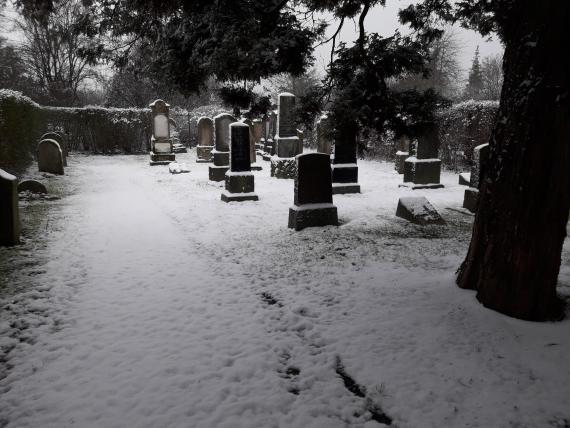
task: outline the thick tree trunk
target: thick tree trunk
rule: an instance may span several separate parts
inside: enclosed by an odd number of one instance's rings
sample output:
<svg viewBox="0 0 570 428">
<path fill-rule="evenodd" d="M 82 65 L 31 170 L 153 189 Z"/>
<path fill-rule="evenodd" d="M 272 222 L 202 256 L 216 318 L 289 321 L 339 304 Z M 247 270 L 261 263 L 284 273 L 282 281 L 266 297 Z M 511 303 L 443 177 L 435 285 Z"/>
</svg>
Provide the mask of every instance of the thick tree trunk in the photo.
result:
<svg viewBox="0 0 570 428">
<path fill-rule="evenodd" d="M 489 166 L 481 187 L 479 203 L 468 254 L 459 271 L 457 282 L 460 287 L 477 290 L 477 298 L 485 306 L 511 316 L 529 320 L 551 320 L 563 317 L 563 305 L 556 293 L 557 282 L 570 207 L 570 63 L 568 56 L 570 45 L 570 1 L 554 1 L 518 0 L 505 7 L 508 16 L 502 16 L 506 47 L 504 61 L 505 76 L 497 122 L 491 137 Z"/>
</svg>

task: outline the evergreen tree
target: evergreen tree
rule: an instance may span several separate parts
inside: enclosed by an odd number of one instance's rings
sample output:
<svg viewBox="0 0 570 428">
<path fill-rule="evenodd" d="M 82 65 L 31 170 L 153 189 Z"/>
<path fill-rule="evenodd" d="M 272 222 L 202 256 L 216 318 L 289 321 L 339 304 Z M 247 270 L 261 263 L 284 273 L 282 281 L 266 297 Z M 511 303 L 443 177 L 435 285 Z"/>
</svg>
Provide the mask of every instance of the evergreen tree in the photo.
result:
<svg viewBox="0 0 570 428">
<path fill-rule="evenodd" d="M 468 77 L 468 81 L 464 93 L 464 99 L 470 99 L 479 100 L 483 98 L 483 76 L 480 62 L 479 53 L 479 46 L 477 46 Z"/>
</svg>

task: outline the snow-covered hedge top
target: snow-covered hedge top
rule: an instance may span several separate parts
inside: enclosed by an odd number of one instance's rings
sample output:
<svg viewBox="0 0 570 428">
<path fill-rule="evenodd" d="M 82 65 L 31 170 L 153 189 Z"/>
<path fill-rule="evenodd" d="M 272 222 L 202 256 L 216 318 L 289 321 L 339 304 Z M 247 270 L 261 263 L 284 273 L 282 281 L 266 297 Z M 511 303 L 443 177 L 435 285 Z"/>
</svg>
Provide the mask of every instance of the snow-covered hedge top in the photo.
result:
<svg viewBox="0 0 570 428">
<path fill-rule="evenodd" d="M 39 108 L 41 106 L 29 98 L 23 95 L 21 92 L 8 89 L 0 89 L 0 107 L 3 102 L 7 101 L 11 101 L 16 102 L 20 104 L 25 104 L 30 106 Z"/>
</svg>

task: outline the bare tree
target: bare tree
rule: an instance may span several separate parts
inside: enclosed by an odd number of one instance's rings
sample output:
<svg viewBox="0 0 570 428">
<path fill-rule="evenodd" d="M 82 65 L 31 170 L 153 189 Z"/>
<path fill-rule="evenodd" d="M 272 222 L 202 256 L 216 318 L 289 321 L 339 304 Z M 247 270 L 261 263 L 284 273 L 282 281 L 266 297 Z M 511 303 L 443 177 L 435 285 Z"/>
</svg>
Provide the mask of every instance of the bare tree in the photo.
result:
<svg viewBox="0 0 570 428">
<path fill-rule="evenodd" d="M 59 104 L 72 104 L 76 102 L 78 89 L 90 78 L 96 77 L 96 73 L 92 67 L 94 59 L 81 56 L 82 53 L 93 41 L 79 31 L 81 20 L 86 10 L 80 0 L 64 0 L 58 3 L 58 7 L 43 16 L 35 15 L 25 15 L 16 21 L 17 28 L 22 32 L 24 39 L 21 46 L 22 58 L 27 68 L 28 72 L 47 95 L 49 102 Z"/>
<path fill-rule="evenodd" d="M 495 100 L 500 100 L 501 90 L 503 82 L 502 55 L 486 56 L 482 62 L 482 83 L 483 81 L 482 94 L 484 99 Z"/>
</svg>

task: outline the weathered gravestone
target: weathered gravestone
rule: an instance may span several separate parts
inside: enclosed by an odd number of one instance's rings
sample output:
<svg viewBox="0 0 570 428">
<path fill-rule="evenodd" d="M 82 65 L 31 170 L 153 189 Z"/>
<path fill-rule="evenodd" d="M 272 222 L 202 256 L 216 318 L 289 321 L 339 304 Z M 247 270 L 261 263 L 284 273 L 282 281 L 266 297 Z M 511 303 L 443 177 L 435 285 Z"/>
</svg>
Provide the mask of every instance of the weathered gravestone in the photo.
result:
<svg viewBox="0 0 570 428">
<path fill-rule="evenodd" d="M 274 141 L 276 129 L 277 119 L 277 115 L 275 111 L 268 112 L 265 125 L 265 139 L 263 151 L 264 152 L 263 157 L 264 160 L 269 161 L 271 156 L 275 154 L 275 145 Z"/>
<path fill-rule="evenodd" d="M 250 154 L 251 170 L 262 170 L 262 167 L 256 163 L 257 158 L 256 157 L 255 140 L 254 121 L 246 118 L 241 121 L 248 125 L 249 129 L 250 141 Z"/>
<path fill-rule="evenodd" d="M 295 179 L 294 202 L 294 206 L 289 209 L 289 214 L 288 227 L 297 230 L 315 226 L 338 225 L 338 220 L 337 209 L 333 204 L 330 158 L 329 155 L 318 153 L 309 153 L 296 156 L 297 168 L 297 175 Z"/>
<path fill-rule="evenodd" d="M 317 127 L 317 152 L 322 153 L 329 155 L 332 153 L 333 137 L 333 127 L 330 118 L 325 114 L 318 119 L 316 127 Z"/>
<path fill-rule="evenodd" d="M 487 143 L 478 146 L 474 148 L 473 161 L 473 165 L 471 170 L 469 188 L 466 189 L 464 195 L 463 207 L 474 213 L 476 211 L 479 197 L 479 190 L 485 173 L 486 165 L 488 161 L 489 153 L 489 144 Z"/>
<path fill-rule="evenodd" d="M 46 139 L 50 139 L 56 141 L 59 145 L 62 151 L 63 166 L 65 167 L 67 166 L 68 146 L 65 138 L 59 132 L 50 131 L 45 133 L 40 137 L 40 141 Z"/>
<path fill-rule="evenodd" d="M 254 192 L 254 176 L 251 171 L 250 152 L 250 130 L 248 124 L 237 122 L 229 125 L 231 139 L 230 162 L 230 170 L 225 173 L 225 190 L 221 196 L 221 200 L 225 202 L 240 201 L 255 201 L 259 199 Z"/>
<path fill-rule="evenodd" d="M 413 141 L 410 147 L 410 156 L 404 161 L 404 183 L 399 185 L 413 189 L 440 188 L 445 187 L 440 183 L 441 165 L 441 161 L 438 157 L 439 141 L 438 128 L 436 124 L 431 124 L 424 127 L 421 134 L 418 139 Z"/>
<path fill-rule="evenodd" d="M 343 126 L 338 132 L 335 138 L 334 153 L 332 169 L 333 194 L 337 194 L 360 193 L 360 186 L 358 183 L 358 169 L 356 153 L 358 132 L 356 126 Z"/>
<path fill-rule="evenodd" d="M 397 141 L 397 149 L 395 161 L 395 168 L 398 174 L 404 174 L 405 168 L 405 161 L 409 156 L 410 145 L 410 141 L 407 135 L 401 135 Z"/>
<path fill-rule="evenodd" d="M 230 130 L 229 126 L 237 120 L 231 114 L 218 114 L 214 119 L 215 143 L 215 147 L 212 151 L 214 165 L 209 167 L 209 179 L 213 181 L 223 181 L 225 178 L 225 173 L 229 170 Z"/>
<path fill-rule="evenodd" d="M 38 181 L 34 180 L 24 180 L 19 182 L 17 190 L 18 190 L 18 193 L 23 192 L 28 192 L 36 194 L 48 194 L 46 186 L 42 183 Z"/>
<path fill-rule="evenodd" d="M 175 161 L 175 155 L 173 152 L 173 147 L 170 132 L 169 109 L 169 105 L 162 100 L 158 99 L 151 103 L 150 106 L 152 114 L 152 132 L 150 158 L 150 165 L 164 165 L 169 163 Z"/>
<path fill-rule="evenodd" d="M 59 145 L 55 140 L 48 139 L 40 141 L 38 145 L 37 154 L 38 152 L 38 168 L 40 172 L 46 172 L 60 175 L 64 175 L 63 154 Z"/>
<path fill-rule="evenodd" d="M 254 146 L 256 153 L 258 149 L 259 150 L 262 150 L 263 148 L 261 144 L 261 140 L 263 135 L 263 127 L 264 125 L 262 119 L 257 118 L 253 120 L 253 130 Z"/>
<path fill-rule="evenodd" d="M 5 246 L 11 246 L 19 243 L 20 228 L 19 219 L 18 192 L 17 188 L 18 184 L 16 177 L 0 169 L 0 245 Z"/>
<path fill-rule="evenodd" d="M 196 148 L 197 156 L 196 162 L 201 163 L 208 163 L 212 161 L 212 151 L 214 147 L 214 123 L 212 119 L 208 117 L 200 117 L 197 122 L 198 144 Z"/>
<path fill-rule="evenodd" d="M 298 145 L 298 153 L 301 154 L 303 153 L 304 149 L 304 131 L 299 129 L 297 129 Z"/>
<path fill-rule="evenodd" d="M 419 225 L 436 224 L 442 225 L 446 224 L 442 217 L 426 198 L 422 196 L 423 197 L 403 197 L 399 199 L 396 214 L 397 216 Z"/>
<path fill-rule="evenodd" d="M 274 141 L 275 147 L 275 155 L 271 159 L 271 176 L 284 179 L 291 178 L 295 178 L 296 172 L 296 167 L 295 156 L 299 154 L 299 140 L 295 120 L 295 95 L 288 93 L 280 93 L 279 100 L 277 122 L 277 133 Z"/>
</svg>

